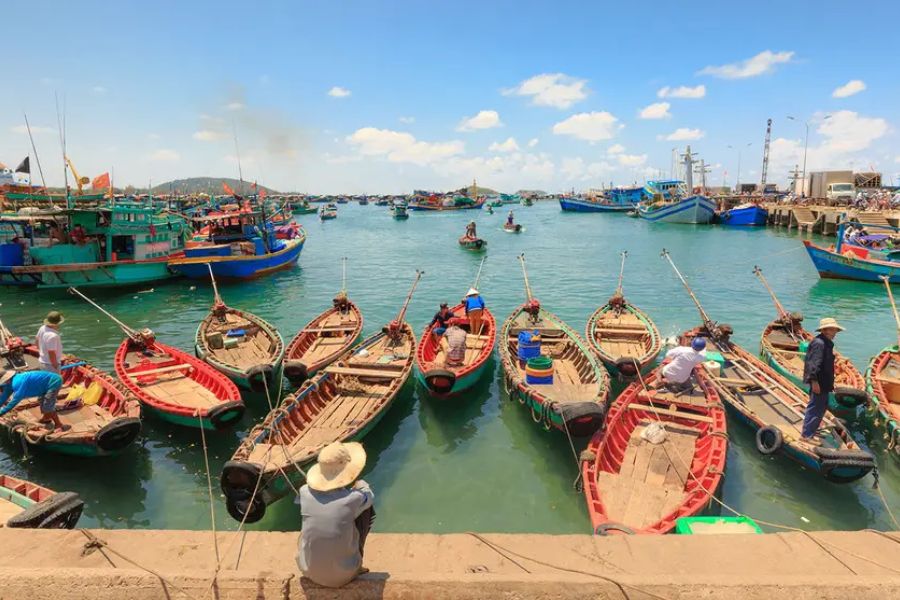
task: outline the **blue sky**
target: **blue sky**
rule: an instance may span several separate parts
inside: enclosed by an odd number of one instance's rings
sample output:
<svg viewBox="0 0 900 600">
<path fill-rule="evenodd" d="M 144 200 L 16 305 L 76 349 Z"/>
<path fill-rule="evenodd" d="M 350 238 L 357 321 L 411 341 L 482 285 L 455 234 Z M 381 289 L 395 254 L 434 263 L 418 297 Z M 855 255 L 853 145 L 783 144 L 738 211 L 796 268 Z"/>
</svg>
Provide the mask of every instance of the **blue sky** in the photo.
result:
<svg viewBox="0 0 900 600">
<path fill-rule="evenodd" d="M 790 168 L 802 162 L 805 122 L 810 122 L 808 169 L 878 169 L 899 184 L 897 47 L 889 27 L 860 33 L 857 20 L 900 25 L 900 3 L 867 3 L 865 19 L 844 2 L 675 3 L 539 2 L 120 2 L 61 3 L 36 1 L 5 7 L 4 22 L 29 25 L 6 30 L 0 43 L 7 66 L 7 84 L 0 98 L 0 162 L 16 163 L 30 150 L 21 112 L 27 111 L 48 183 L 58 184 L 62 177 L 55 94 L 65 101 L 68 153 L 84 176 L 115 169 L 116 183 L 139 185 L 190 176 L 237 176 L 233 131 L 237 132 L 244 175 L 283 190 L 318 192 L 405 192 L 415 188 L 456 188 L 476 178 L 485 185 L 511 191 L 523 187 L 556 190 L 628 183 L 670 172 L 672 149 L 688 145 L 712 166 L 711 184 L 734 183 L 741 146 L 741 181 L 759 181 L 766 118 L 774 118 L 770 180 L 785 182 Z"/>
</svg>

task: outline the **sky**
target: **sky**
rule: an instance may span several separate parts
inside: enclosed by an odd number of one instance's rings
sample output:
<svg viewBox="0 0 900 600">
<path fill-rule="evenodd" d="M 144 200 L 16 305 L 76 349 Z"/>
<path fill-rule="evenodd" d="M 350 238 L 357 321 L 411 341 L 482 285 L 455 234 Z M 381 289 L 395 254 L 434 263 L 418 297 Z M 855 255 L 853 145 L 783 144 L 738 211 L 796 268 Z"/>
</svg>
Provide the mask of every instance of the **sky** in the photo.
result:
<svg viewBox="0 0 900 600">
<path fill-rule="evenodd" d="M 0 108 L 0 161 L 12 167 L 32 151 L 22 115 L 27 114 L 47 184 L 60 186 L 63 176 L 60 130 L 65 131 L 67 153 L 83 177 L 112 171 L 116 185 L 144 186 L 191 176 L 239 177 L 238 156 L 243 177 L 280 190 L 313 193 L 405 193 L 417 189 L 454 189 L 472 182 L 497 189 L 583 190 L 670 176 L 674 150 L 682 153 L 687 145 L 710 166 L 708 185 L 729 184 L 760 181 L 767 118 L 773 121 L 768 180 L 785 184 L 807 148 L 807 169 L 881 170 L 886 183 L 900 184 L 900 80 L 895 76 L 899 54 L 890 29 L 900 23 L 900 3 L 877 0 L 866 4 L 864 16 L 844 2 L 544 2 L 516 1 L 174 2 L 50 2 L 35 0 L 4 6 L 5 29 L 0 44 L 7 68 Z"/>
</svg>

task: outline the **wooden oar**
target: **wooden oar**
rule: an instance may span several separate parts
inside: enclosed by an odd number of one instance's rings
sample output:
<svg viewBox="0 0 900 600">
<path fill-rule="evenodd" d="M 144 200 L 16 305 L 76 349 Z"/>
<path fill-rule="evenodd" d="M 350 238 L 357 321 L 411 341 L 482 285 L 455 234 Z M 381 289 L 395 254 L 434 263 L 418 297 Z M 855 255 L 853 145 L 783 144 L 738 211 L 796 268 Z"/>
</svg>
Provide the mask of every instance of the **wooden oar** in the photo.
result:
<svg viewBox="0 0 900 600">
<path fill-rule="evenodd" d="M 770 295 L 780 319 L 789 315 L 778 299 L 776 295 L 764 276 L 760 267 L 758 266 L 754 266 L 753 272 L 766 288 Z"/>
<path fill-rule="evenodd" d="M 621 260 L 620 271 L 616 291 L 616 295 L 623 296 L 623 281 L 625 261 L 628 254 L 627 250 L 621 252 Z"/>
<path fill-rule="evenodd" d="M 527 273 L 524 252 L 518 256 L 522 268 L 527 300 L 530 302 L 533 298 Z"/>
<path fill-rule="evenodd" d="M 893 297 L 892 292 L 890 285 L 890 280 L 889 276 L 879 276 L 885 284 L 889 300 L 891 305 L 897 328 L 898 342 L 898 347 L 900 347 L 900 315 L 898 312 L 896 304 Z"/>
<path fill-rule="evenodd" d="M 103 314 L 109 318 L 120 327 L 127 336 L 131 338 L 135 338 L 138 336 L 138 332 L 130 327 L 97 304 L 74 287 L 69 287 L 68 289 L 69 293 L 75 294 L 97 309 Z"/>
<path fill-rule="evenodd" d="M 668 261 L 679 278 L 698 309 L 705 326 L 710 335 L 714 335 L 715 329 L 715 322 L 713 322 L 705 311 L 685 279 L 680 272 L 672 260 L 667 250 L 663 248 L 661 255 L 664 258 Z"/>
</svg>

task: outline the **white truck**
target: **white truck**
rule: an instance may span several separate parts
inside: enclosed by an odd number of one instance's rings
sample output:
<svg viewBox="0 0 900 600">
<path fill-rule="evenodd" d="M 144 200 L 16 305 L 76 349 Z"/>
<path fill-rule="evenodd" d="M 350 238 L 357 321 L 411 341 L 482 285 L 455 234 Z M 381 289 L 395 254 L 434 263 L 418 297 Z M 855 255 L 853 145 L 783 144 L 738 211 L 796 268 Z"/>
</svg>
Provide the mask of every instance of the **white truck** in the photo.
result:
<svg viewBox="0 0 900 600">
<path fill-rule="evenodd" d="M 833 201 L 853 200 L 856 194 L 854 183 L 845 182 L 829 183 L 826 192 L 826 198 Z"/>
</svg>

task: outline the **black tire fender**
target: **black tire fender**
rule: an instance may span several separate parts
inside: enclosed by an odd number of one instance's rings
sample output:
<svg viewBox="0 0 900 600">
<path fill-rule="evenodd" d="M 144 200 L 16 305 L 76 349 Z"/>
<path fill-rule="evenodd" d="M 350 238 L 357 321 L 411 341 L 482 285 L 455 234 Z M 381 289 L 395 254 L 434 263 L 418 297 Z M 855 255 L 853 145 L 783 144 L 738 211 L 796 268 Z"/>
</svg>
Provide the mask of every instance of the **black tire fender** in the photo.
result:
<svg viewBox="0 0 900 600">
<path fill-rule="evenodd" d="M 216 430 L 223 430 L 232 427 L 234 423 L 241 419 L 245 411 L 245 405 L 240 401 L 230 401 L 216 406 L 209 410 L 206 417 Z"/>
<path fill-rule="evenodd" d="M 141 422 L 140 418 L 134 417 L 122 417 L 114 420 L 103 427 L 98 431 L 95 437 L 97 445 L 101 450 L 108 452 L 115 452 L 123 449 L 133 443 L 141 431 Z"/>
<path fill-rule="evenodd" d="M 866 392 L 855 388 L 839 386 L 835 388 L 833 392 L 836 403 L 842 407 L 851 409 L 868 403 L 868 396 Z"/>
<path fill-rule="evenodd" d="M 33 505 L 7 521 L 6 526 L 11 528 L 54 529 L 71 529 L 75 527 L 82 513 L 84 504 L 77 493 L 71 492 L 59 492 L 40 502 Z"/>
<path fill-rule="evenodd" d="M 833 459 L 823 460 L 820 467 L 820 471 L 823 477 L 828 481 L 834 483 L 849 483 L 859 479 L 875 468 L 874 460 L 861 458 L 859 459 Z M 843 476 L 835 475 L 834 471 L 841 467 L 856 468 L 862 471 L 857 475 Z"/>
<path fill-rule="evenodd" d="M 287 362 L 286 360 L 284 368 L 284 375 L 292 382 L 296 383 L 304 381 L 309 378 L 308 369 L 306 365 L 299 361 L 293 361 Z"/>
<path fill-rule="evenodd" d="M 428 388 L 432 391 L 438 394 L 446 394 L 451 391 L 456 381 L 456 375 L 452 371 L 445 369 L 432 369 L 422 374 Z"/>
<path fill-rule="evenodd" d="M 756 431 L 756 446 L 758 451 L 762 454 L 766 456 L 772 455 L 778 452 L 782 448 L 784 440 L 781 430 L 773 426 L 765 426 Z"/>
<path fill-rule="evenodd" d="M 251 494 L 254 489 L 263 485 L 257 486 L 257 482 L 261 479 L 262 475 L 261 467 L 256 464 L 243 461 L 231 460 L 224 464 L 220 481 L 221 488 L 224 494 L 228 497 L 239 495 L 243 490 L 247 495 Z"/>
<path fill-rule="evenodd" d="M 640 369 L 640 365 L 636 358 L 630 357 L 624 357 L 615 361 L 616 368 L 623 377 L 635 377 Z"/>
<path fill-rule="evenodd" d="M 594 530 L 594 535 L 606 536 L 613 532 L 622 533 L 628 535 L 633 535 L 636 533 L 633 529 L 621 524 L 613 522 L 599 524 Z"/>
</svg>

